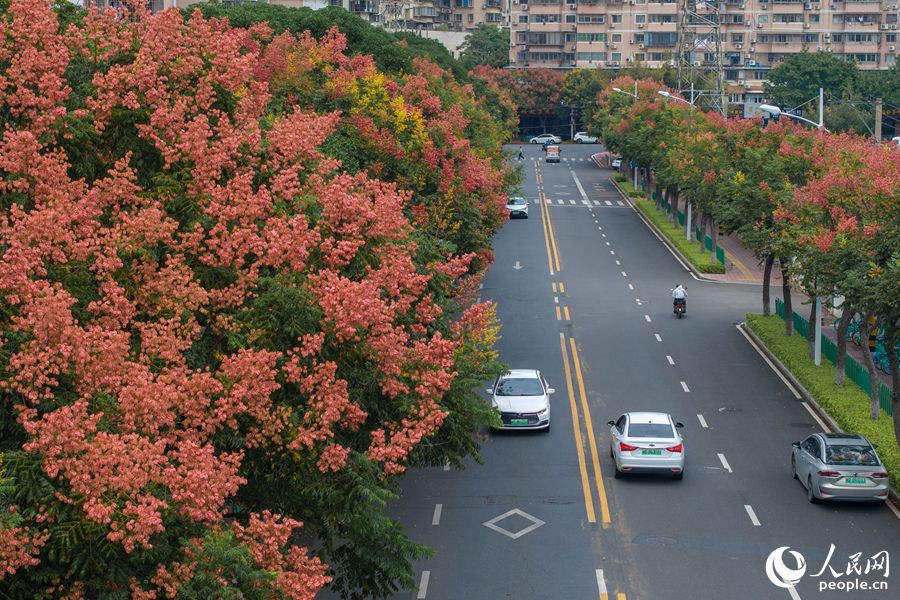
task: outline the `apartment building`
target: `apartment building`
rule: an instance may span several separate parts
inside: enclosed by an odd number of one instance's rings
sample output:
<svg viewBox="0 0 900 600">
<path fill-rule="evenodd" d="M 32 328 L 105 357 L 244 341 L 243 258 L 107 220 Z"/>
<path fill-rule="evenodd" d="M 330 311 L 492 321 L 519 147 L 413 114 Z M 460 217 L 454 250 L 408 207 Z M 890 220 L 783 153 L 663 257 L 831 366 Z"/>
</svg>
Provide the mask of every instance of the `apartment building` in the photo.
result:
<svg viewBox="0 0 900 600">
<path fill-rule="evenodd" d="M 723 39 L 725 74 L 735 103 L 756 100 L 769 70 L 793 54 L 803 51 L 826 51 L 856 61 L 861 69 L 887 69 L 895 63 L 898 44 L 898 0 L 865 1 L 855 0 L 726 0 L 720 3 L 720 34 Z M 535 67 L 563 68 L 622 67 L 638 63 L 657 68 L 672 60 L 676 45 L 677 8 L 674 0 L 512 0 L 510 64 L 516 68 Z M 693 59 L 700 62 L 713 59 L 699 47 Z"/>
</svg>

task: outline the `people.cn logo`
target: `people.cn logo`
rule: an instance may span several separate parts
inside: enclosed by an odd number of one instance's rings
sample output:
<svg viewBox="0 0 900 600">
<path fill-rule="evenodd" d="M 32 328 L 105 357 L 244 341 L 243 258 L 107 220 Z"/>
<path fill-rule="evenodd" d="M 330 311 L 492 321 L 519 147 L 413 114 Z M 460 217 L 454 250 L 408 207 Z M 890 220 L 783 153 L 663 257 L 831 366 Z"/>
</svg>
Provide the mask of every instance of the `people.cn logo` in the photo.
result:
<svg viewBox="0 0 900 600">
<path fill-rule="evenodd" d="M 791 588 L 796 585 L 806 572 L 806 563 L 804 557 L 798 552 L 790 550 L 788 546 L 777 548 L 770 553 L 766 561 L 766 573 L 770 581 L 775 585 L 782 588 Z M 787 550 L 797 563 L 796 569 L 788 567 L 784 561 L 784 555 Z"/>
</svg>

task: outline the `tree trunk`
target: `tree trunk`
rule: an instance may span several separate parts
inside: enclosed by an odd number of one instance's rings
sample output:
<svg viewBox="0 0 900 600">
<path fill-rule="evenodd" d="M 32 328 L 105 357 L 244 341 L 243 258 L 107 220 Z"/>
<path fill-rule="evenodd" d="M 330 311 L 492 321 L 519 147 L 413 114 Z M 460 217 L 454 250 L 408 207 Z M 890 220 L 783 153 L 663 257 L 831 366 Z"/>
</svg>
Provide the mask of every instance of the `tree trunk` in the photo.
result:
<svg viewBox="0 0 900 600">
<path fill-rule="evenodd" d="M 718 229 L 718 225 L 714 217 L 711 216 L 709 222 L 711 242 L 711 252 L 712 254 L 710 263 L 715 264 L 717 261 L 717 247 Z"/>
<path fill-rule="evenodd" d="M 690 201 L 685 201 L 685 226 L 691 241 L 694 239 L 694 235 L 692 225 L 693 218 L 693 214 L 690 214 L 691 218 L 689 222 L 688 217 L 691 212 L 689 209 Z"/>
<path fill-rule="evenodd" d="M 815 359 L 815 335 L 816 303 L 816 298 L 814 295 L 810 304 L 810 308 L 807 331 L 808 353 L 808 357 L 811 361 Z M 815 294 L 815 290 L 813 290 L 813 294 Z"/>
<path fill-rule="evenodd" d="M 846 353 L 847 349 L 847 330 L 853 315 L 852 305 L 845 299 L 842 308 L 842 314 L 838 323 L 837 334 L 837 352 L 835 377 L 834 382 L 838 385 L 842 385 L 845 377 Z"/>
<path fill-rule="evenodd" d="M 706 252 L 705 243 L 705 237 L 707 224 L 709 217 L 704 211 L 701 216 L 700 220 L 700 224 L 699 228 L 700 232 L 699 240 L 700 244 L 700 253 L 702 254 Z"/>
<path fill-rule="evenodd" d="M 672 204 L 672 211 L 671 215 L 673 224 L 677 227 L 678 222 L 677 219 L 678 207 L 680 198 L 678 192 L 674 196 Z"/>
<path fill-rule="evenodd" d="M 664 186 L 658 190 L 655 200 L 656 208 L 661 211 L 662 203 L 663 203 L 663 199 L 668 192 L 668 186 Z"/>
<path fill-rule="evenodd" d="M 896 351 L 896 345 L 900 336 L 900 329 L 894 320 L 891 325 L 885 336 L 885 341 L 890 367 L 892 393 L 891 398 L 893 418 L 893 424 L 895 437 L 900 445 L 900 367 L 898 367 L 898 355 Z"/>
<path fill-rule="evenodd" d="M 769 316 L 771 313 L 770 289 L 772 269 L 775 259 L 774 254 L 769 253 L 766 257 L 765 262 L 763 278 L 763 289 L 762 293 L 763 311 L 763 316 Z"/>
<path fill-rule="evenodd" d="M 873 420 L 877 420 L 880 416 L 879 395 L 878 385 L 879 381 L 877 376 L 873 358 L 868 342 L 869 333 L 871 327 L 869 321 L 873 312 L 867 312 L 863 317 L 863 321 L 860 326 L 863 343 L 862 347 L 864 363 L 870 378 L 870 415 Z"/>
<path fill-rule="evenodd" d="M 784 303 L 785 323 L 785 336 L 793 336 L 793 314 L 791 292 L 789 272 L 790 268 L 786 259 L 781 258 L 779 259 L 782 277 L 782 286 Z"/>
</svg>

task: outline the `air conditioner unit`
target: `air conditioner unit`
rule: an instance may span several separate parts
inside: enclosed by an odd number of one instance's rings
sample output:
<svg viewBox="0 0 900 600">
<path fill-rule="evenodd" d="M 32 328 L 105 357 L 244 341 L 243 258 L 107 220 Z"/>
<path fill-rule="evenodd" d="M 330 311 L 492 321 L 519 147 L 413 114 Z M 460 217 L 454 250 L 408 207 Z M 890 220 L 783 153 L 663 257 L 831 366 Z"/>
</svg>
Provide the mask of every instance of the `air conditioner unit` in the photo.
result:
<svg viewBox="0 0 900 600">
<path fill-rule="evenodd" d="M 741 43 L 735 43 L 734 45 L 735 49 L 739 50 L 743 48 L 743 44 Z"/>
<path fill-rule="evenodd" d="M 577 66 L 577 62 L 576 61 L 572 61 L 571 64 L 572 67 Z"/>
<path fill-rule="evenodd" d="M 804 29 L 810 29 L 811 26 L 810 23 L 804 23 L 803 26 Z"/>
<path fill-rule="evenodd" d="M 896 4 L 895 4 L 891 6 L 892 10 L 898 10 L 899 7 L 900 9 L 900 5 Z"/>
<path fill-rule="evenodd" d="M 763 23 L 757 23 L 757 28 L 763 28 Z"/>
<path fill-rule="evenodd" d="M 630 39 L 629 44 L 633 44 L 635 43 L 635 39 Z"/>
<path fill-rule="evenodd" d="M 639 43 L 639 49 L 644 49 L 646 47 L 645 44 L 641 43 L 640 45 Z"/>
<path fill-rule="evenodd" d="M 898 26 L 896 25 L 891 25 L 891 30 L 897 30 Z"/>
<path fill-rule="evenodd" d="M 613 44 L 609 47 L 614 50 L 619 48 L 617 44 Z"/>
<path fill-rule="evenodd" d="M 825 32 L 823 35 L 826 39 L 831 37 L 831 33 L 829 32 Z"/>
<path fill-rule="evenodd" d="M 744 5 L 743 3 L 739 5 L 739 9 L 745 9 L 745 3 Z"/>
<path fill-rule="evenodd" d="M 637 26 L 639 29 L 643 29 L 644 28 L 644 24 L 642 23 L 638 23 Z"/>
<path fill-rule="evenodd" d="M 611 66 L 615 66 L 618 67 L 619 65 L 619 61 L 609 61 L 609 63 Z"/>
<path fill-rule="evenodd" d="M 748 66 L 756 66 L 757 64 L 758 63 L 754 60 L 748 60 L 747 63 Z"/>
<path fill-rule="evenodd" d="M 752 84 L 749 82 L 744 82 L 743 85 L 744 88 L 748 90 L 752 88 Z"/>
<path fill-rule="evenodd" d="M 633 60 L 632 57 L 626 57 L 626 62 L 631 62 Z"/>
<path fill-rule="evenodd" d="M 890 52 L 895 52 L 896 50 L 896 46 L 892 45 L 888 47 Z"/>
<path fill-rule="evenodd" d="M 528 11 L 529 10 L 529 6 L 528 4 L 524 4 L 520 6 L 520 10 L 524 11 Z"/>
<path fill-rule="evenodd" d="M 616 26 L 616 24 L 614 23 L 610 23 L 609 26 L 611 28 L 615 28 Z"/>
<path fill-rule="evenodd" d="M 748 50 L 748 53 L 755 53 L 755 49 L 754 47 L 750 47 Z"/>
<path fill-rule="evenodd" d="M 880 24 L 880 29 L 883 30 L 888 30 L 889 28 L 890 27 L 886 24 Z"/>
<path fill-rule="evenodd" d="M 804 9 L 807 10 L 812 10 L 812 4 L 808 3 L 807 2 L 804 6 Z"/>
<path fill-rule="evenodd" d="M 832 47 L 828 47 L 827 50 L 827 52 L 833 52 L 833 48 Z"/>
<path fill-rule="evenodd" d="M 695 67 L 700 67 L 703 65 L 702 61 L 694 61 L 694 63 L 693 63 Z"/>
</svg>

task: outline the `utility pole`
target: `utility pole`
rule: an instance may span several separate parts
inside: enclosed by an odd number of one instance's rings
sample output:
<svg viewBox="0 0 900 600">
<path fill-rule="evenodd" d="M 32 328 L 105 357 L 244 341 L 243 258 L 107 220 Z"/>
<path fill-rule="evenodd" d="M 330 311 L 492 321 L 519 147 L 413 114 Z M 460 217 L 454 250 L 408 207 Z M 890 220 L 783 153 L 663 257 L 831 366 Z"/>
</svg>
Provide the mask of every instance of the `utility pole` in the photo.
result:
<svg viewBox="0 0 900 600">
<path fill-rule="evenodd" d="M 728 97 L 724 78 L 723 55 L 723 41 L 720 30 L 720 4 L 712 0 L 677 0 L 677 9 L 678 15 L 676 48 L 673 57 L 675 64 L 679 91 L 683 95 L 689 86 L 698 85 L 702 89 L 692 93 L 692 101 L 706 105 L 709 109 L 727 116 L 727 107 Z"/>
<path fill-rule="evenodd" d="M 882 123 L 883 105 L 883 101 L 881 98 L 877 98 L 874 103 L 875 109 L 875 119 L 874 138 L 877 143 L 882 143 Z"/>
</svg>

